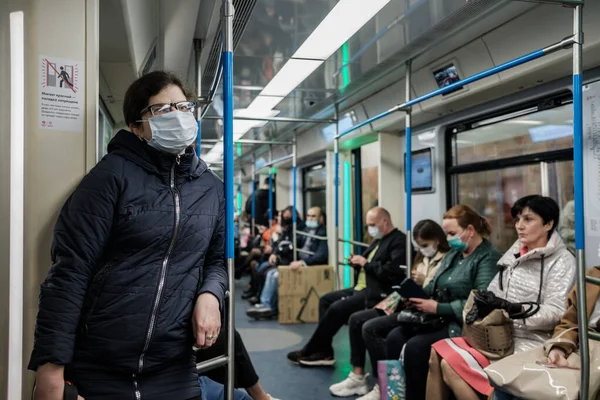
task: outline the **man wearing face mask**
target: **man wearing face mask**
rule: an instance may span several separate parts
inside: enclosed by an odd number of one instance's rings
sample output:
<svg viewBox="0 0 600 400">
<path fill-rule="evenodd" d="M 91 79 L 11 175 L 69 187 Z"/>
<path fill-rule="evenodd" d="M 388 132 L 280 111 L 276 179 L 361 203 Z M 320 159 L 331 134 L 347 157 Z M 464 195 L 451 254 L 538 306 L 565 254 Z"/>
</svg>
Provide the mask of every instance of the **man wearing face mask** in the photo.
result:
<svg viewBox="0 0 600 400">
<path fill-rule="evenodd" d="M 85 400 L 125 398 L 199 400 L 202 394 L 196 371 L 194 347 L 205 349 L 213 345 L 220 333 L 222 308 L 228 279 L 224 259 L 225 215 L 224 183 L 196 156 L 193 147 L 197 132 L 197 123 L 193 113 L 196 105 L 178 78 L 166 72 L 156 71 L 138 78 L 127 90 L 123 105 L 124 119 L 130 130 L 120 130 L 108 145 L 108 154 L 85 176 L 64 205 L 56 223 L 52 252 L 53 264 L 41 288 L 34 346 L 28 368 L 37 371 L 35 399 L 62 400 L 66 380 L 71 381 Z"/>
<path fill-rule="evenodd" d="M 306 236 L 298 235 L 299 261 L 292 261 L 288 259 L 275 261 L 281 265 L 290 265 L 291 269 L 295 270 L 303 266 L 320 265 L 327 264 L 328 260 L 328 249 L 327 240 L 319 240 Z M 266 282 L 260 297 L 260 303 L 246 312 L 248 316 L 254 318 L 269 318 L 277 315 L 277 309 L 279 272 L 276 268 L 268 271 L 266 275 Z M 324 223 L 325 219 L 322 211 L 320 207 L 314 207 L 308 210 L 306 221 L 306 228 L 302 230 L 312 235 L 327 237 L 327 233 Z"/>
<path fill-rule="evenodd" d="M 288 359 L 294 363 L 306 366 L 333 366 L 335 362 L 332 344 L 333 338 L 340 328 L 347 322 L 353 313 L 373 307 L 393 291 L 392 287 L 402 282 L 406 276 L 406 269 L 400 267 L 406 264 L 406 235 L 398 230 L 393 225 L 389 212 L 382 207 L 376 207 L 368 211 L 366 218 L 369 234 L 375 240 L 365 251 L 364 255 L 352 255 L 349 260 L 349 264 L 355 269 L 355 288 L 341 290 L 327 294 L 320 299 L 319 310 L 319 323 L 316 330 L 307 344 L 302 350 L 292 352 L 288 354 Z"/>
</svg>

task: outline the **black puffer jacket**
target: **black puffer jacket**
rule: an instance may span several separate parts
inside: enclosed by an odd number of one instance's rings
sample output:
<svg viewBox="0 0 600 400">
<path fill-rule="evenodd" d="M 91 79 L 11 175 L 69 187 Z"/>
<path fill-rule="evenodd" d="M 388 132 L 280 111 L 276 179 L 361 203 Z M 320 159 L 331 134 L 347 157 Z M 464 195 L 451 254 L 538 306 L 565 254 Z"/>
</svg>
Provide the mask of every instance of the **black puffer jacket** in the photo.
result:
<svg viewBox="0 0 600 400">
<path fill-rule="evenodd" d="M 53 265 L 41 288 L 34 347 L 29 366 L 33 371 L 45 363 L 65 365 L 66 373 L 87 400 L 133 398 L 136 384 L 143 400 L 162 399 L 186 399 L 200 395 L 195 370 L 191 321 L 195 300 L 203 292 L 213 293 L 222 305 L 227 283 L 227 274 L 224 259 L 224 189 L 222 183 L 191 150 L 180 157 L 160 153 L 126 131 L 120 131 L 109 145 L 109 153 L 82 181 L 63 207 L 55 227 L 52 255 Z"/>
</svg>

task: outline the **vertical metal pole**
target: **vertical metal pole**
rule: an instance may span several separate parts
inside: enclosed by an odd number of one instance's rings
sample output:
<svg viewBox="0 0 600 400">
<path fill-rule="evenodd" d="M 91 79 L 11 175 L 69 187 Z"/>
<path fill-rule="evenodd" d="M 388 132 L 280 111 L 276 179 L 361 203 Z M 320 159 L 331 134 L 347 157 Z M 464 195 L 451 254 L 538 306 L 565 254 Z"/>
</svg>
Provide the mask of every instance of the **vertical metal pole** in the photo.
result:
<svg viewBox="0 0 600 400">
<path fill-rule="evenodd" d="M 196 141 L 195 151 L 197 156 L 200 157 L 201 153 L 201 137 L 202 139 L 201 130 L 201 120 L 199 119 L 198 118 L 197 123 L 198 129 Z M 198 109 L 198 116 L 200 116 L 200 112 Z"/>
<path fill-rule="evenodd" d="M 238 175 L 238 193 L 237 200 L 239 200 L 238 204 L 237 205 L 238 209 L 237 212 L 239 216 L 240 220 L 239 220 L 241 223 L 241 216 L 243 209 L 243 192 L 242 188 L 243 182 L 243 176 L 241 168 Z"/>
<path fill-rule="evenodd" d="M 354 210 L 356 215 L 355 218 L 355 236 L 357 242 L 363 242 L 362 232 L 363 234 L 362 217 L 363 213 L 362 206 L 362 163 L 361 148 L 358 148 L 353 151 L 354 156 L 355 182 L 355 205 Z M 360 246 L 354 246 L 355 254 L 362 255 L 364 249 Z"/>
<path fill-rule="evenodd" d="M 583 158 L 583 106 L 582 83 L 582 46 L 583 42 L 582 23 L 582 6 L 576 6 L 574 10 L 574 19 L 573 26 L 575 41 L 573 45 L 573 109 L 574 133 L 574 183 L 575 205 L 575 234 L 576 246 L 578 319 L 579 329 L 581 368 L 581 378 L 580 399 L 589 399 L 589 354 L 587 310 L 586 299 L 585 256 L 584 252 L 585 244 L 584 213 Z"/>
<path fill-rule="evenodd" d="M 10 183 L 9 206 L 10 210 L 9 229 L 9 271 L 8 340 L 5 344 L 8 348 L 7 388 L 1 390 L 7 395 L 6 399 L 22 399 L 23 358 L 23 311 L 24 289 L 23 285 L 24 271 L 24 217 L 25 151 L 25 50 L 24 15 L 22 11 L 9 13 L 10 63 L 10 116 Z"/>
<path fill-rule="evenodd" d="M 406 160 L 405 165 L 406 204 L 406 257 L 407 273 L 410 277 L 410 272 L 412 268 L 412 239 L 411 235 L 412 223 L 412 156 L 411 152 L 412 148 L 411 115 L 411 109 L 407 109 L 405 119 Z M 411 95 L 411 61 L 409 60 L 406 64 L 406 87 L 405 100 L 406 102 L 410 101 Z"/>
<path fill-rule="evenodd" d="M 272 224 L 274 214 L 273 209 L 273 186 L 272 171 L 272 167 L 269 167 L 269 175 L 268 179 L 269 183 L 269 193 L 268 197 L 269 211 L 269 221 L 270 243 L 272 247 L 273 241 L 273 235 L 272 228 L 273 222 Z M 269 146 L 269 162 L 273 161 L 272 146 Z"/>
<path fill-rule="evenodd" d="M 336 290 L 340 290 L 339 263 L 340 263 L 339 256 L 339 139 L 338 106 L 336 102 L 335 107 L 335 112 L 334 116 L 335 122 L 334 156 L 334 185 L 333 183 L 334 191 L 334 241 L 333 250 L 334 258 L 335 284 Z"/>
<path fill-rule="evenodd" d="M 252 173 L 252 189 L 251 212 L 251 223 L 252 235 L 253 237 L 256 233 L 255 209 L 256 179 L 256 158 L 254 154 L 253 156 Z"/>
<path fill-rule="evenodd" d="M 223 0 L 222 10 L 223 24 L 223 91 L 224 157 L 225 203 L 226 241 L 225 246 L 229 283 L 229 292 L 227 316 L 227 354 L 229 358 L 227 371 L 226 400 L 233 400 L 235 371 L 234 354 L 235 316 L 235 302 L 234 289 L 235 285 L 234 274 L 234 212 L 233 208 L 234 200 L 234 169 L 233 116 L 233 26 L 234 10 L 232 0 Z"/>
<path fill-rule="evenodd" d="M 549 197 L 550 195 L 550 189 L 549 170 L 549 166 L 548 162 L 541 161 L 540 164 L 541 186 L 541 192 L 542 196 Z"/>
<path fill-rule="evenodd" d="M 294 132 L 293 143 L 293 167 L 292 165 L 293 183 L 292 187 L 293 195 L 293 250 L 293 260 L 296 261 L 298 260 L 297 243 L 297 139 L 296 132 Z"/>
</svg>

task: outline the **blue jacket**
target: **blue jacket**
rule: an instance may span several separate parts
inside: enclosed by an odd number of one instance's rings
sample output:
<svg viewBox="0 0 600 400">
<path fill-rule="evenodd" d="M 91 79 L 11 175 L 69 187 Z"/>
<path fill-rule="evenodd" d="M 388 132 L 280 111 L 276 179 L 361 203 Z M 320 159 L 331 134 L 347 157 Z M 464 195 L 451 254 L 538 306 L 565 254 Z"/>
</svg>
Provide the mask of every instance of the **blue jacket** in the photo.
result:
<svg viewBox="0 0 600 400">
<path fill-rule="evenodd" d="M 34 347 L 28 368 L 35 370 L 46 362 L 65 366 L 65 375 L 77 385 L 81 395 L 87 399 L 116 398 L 135 398 L 135 384 L 144 400 L 164 399 L 167 392 L 170 398 L 185 399 L 200 395 L 193 351 L 192 313 L 197 297 L 206 291 L 214 294 L 222 306 L 227 283 L 227 273 L 224 260 L 224 188 L 222 183 L 190 149 L 180 157 L 160 153 L 126 131 L 120 131 L 109 144 L 109 153 L 81 182 L 63 206 L 55 226 L 52 253 L 53 264 L 41 288 Z"/>
<path fill-rule="evenodd" d="M 329 261 L 328 256 L 328 240 L 317 240 L 313 238 L 311 242 L 308 250 L 314 253 L 314 254 L 303 260 L 308 266 L 313 265 L 327 265 Z M 325 226 L 320 225 L 314 234 L 318 236 L 327 237 L 327 231 Z M 302 235 L 297 235 L 298 249 L 302 249 L 305 243 L 308 238 Z M 308 232 L 310 231 L 307 227 L 302 231 Z"/>
</svg>

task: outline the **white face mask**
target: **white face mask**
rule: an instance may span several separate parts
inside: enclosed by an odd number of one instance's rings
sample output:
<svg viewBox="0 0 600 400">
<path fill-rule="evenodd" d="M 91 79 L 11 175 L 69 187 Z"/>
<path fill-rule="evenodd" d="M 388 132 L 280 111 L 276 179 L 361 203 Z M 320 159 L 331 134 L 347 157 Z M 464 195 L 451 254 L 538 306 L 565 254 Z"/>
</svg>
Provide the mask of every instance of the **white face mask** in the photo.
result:
<svg viewBox="0 0 600 400">
<path fill-rule="evenodd" d="M 319 225 L 318 221 L 311 220 L 307 220 L 306 223 L 307 228 L 312 229 L 316 229 L 320 226 Z"/>
<path fill-rule="evenodd" d="M 162 115 L 155 116 L 147 120 L 142 120 L 142 122 L 148 122 L 152 133 L 152 137 L 148 144 L 158 150 L 177 155 L 181 153 L 196 140 L 198 129 L 197 122 L 192 112 L 183 112 L 176 110 Z"/>
<path fill-rule="evenodd" d="M 382 235 L 383 236 L 382 234 L 377 227 L 373 226 L 368 226 L 368 234 L 374 239 L 381 239 Z"/>
<path fill-rule="evenodd" d="M 423 256 L 430 258 L 434 257 L 437 252 L 437 249 L 436 249 L 431 245 L 428 246 L 420 248 L 420 251 Z"/>
</svg>

